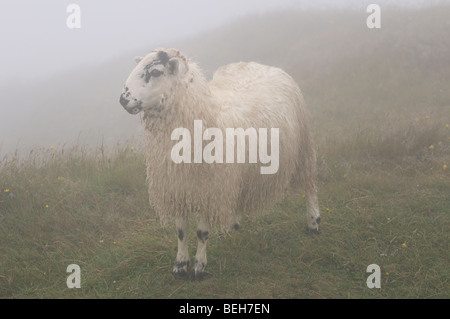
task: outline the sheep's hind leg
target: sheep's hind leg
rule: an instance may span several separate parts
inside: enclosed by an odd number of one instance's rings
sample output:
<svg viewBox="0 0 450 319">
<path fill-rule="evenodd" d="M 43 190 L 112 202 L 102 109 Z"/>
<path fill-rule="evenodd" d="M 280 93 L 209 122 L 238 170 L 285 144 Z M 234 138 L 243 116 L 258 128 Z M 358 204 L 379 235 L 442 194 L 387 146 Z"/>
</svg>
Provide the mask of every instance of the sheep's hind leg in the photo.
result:
<svg viewBox="0 0 450 319">
<path fill-rule="evenodd" d="M 203 219 L 201 219 L 198 225 L 197 230 L 198 245 L 196 254 L 195 258 L 195 262 L 191 272 L 193 280 L 198 281 L 202 280 L 204 276 L 204 272 L 207 262 L 207 255 L 206 250 L 209 233 L 209 224 Z"/>
<path fill-rule="evenodd" d="M 189 260 L 188 243 L 188 235 L 189 223 L 187 218 L 177 218 L 175 222 L 177 231 L 178 241 L 178 250 L 176 260 L 173 269 L 173 274 L 176 279 L 185 279 L 188 273 L 188 269 L 190 258 Z"/>
<path fill-rule="evenodd" d="M 240 216 L 236 216 L 233 218 L 233 222 L 231 223 L 229 232 L 232 233 L 238 230 L 239 230 L 240 226 Z"/>
<path fill-rule="evenodd" d="M 307 215 L 307 231 L 310 233 L 319 233 L 320 215 L 317 195 L 317 191 L 315 189 L 311 191 L 306 193 Z"/>
</svg>

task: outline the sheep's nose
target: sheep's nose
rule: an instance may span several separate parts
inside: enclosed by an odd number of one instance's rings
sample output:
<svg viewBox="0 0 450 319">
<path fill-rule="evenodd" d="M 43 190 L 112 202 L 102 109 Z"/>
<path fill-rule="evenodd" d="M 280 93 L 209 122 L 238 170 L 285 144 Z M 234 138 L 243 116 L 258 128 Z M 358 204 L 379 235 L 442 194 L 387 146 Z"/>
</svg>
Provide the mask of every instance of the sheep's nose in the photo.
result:
<svg viewBox="0 0 450 319">
<path fill-rule="evenodd" d="M 123 93 L 120 97 L 120 104 L 124 107 L 126 107 L 129 102 L 129 100 L 125 98 L 124 99 Z"/>
</svg>

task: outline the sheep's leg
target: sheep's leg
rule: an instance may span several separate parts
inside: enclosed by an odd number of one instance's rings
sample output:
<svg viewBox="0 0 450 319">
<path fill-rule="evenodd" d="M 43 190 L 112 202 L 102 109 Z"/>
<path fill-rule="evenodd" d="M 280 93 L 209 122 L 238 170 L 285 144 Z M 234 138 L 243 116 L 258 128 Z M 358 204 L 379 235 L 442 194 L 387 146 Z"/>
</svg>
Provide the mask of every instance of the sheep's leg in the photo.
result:
<svg viewBox="0 0 450 319">
<path fill-rule="evenodd" d="M 207 263 L 207 255 L 206 250 L 209 233 L 209 224 L 203 219 L 201 219 L 198 225 L 197 231 L 198 245 L 194 265 L 192 269 L 192 274 L 193 280 L 203 280 L 204 271 Z"/>
<path fill-rule="evenodd" d="M 189 263 L 190 259 L 189 260 L 188 243 L 188 235 L 189 223 L 187 218 L 177 218 L 175 221 L 177 231 L 178 241 L 178 250 L 176 260 L 173 269 L 173 273 L 174 277 L 178 279 L 182 279 L 187 277 Z"/>
<path fill-rule="evenodd" d="M 232 233 L 238 230 L 239 230 L 240 226 L 240 218 L 239 216 L 235 216 L 233 219 L 232 223 L 231 223 L 229 232 Z"/>
<path fill-rule="evenodd" d="M 307 223 L 308 231 L 314 233 L 318 233 L 319 229 L 320 219 L 320 215 L 317 195 L 317 191 L 315 188 L 310 191 L 306 193 L 307 217 Z"/>
</svg>

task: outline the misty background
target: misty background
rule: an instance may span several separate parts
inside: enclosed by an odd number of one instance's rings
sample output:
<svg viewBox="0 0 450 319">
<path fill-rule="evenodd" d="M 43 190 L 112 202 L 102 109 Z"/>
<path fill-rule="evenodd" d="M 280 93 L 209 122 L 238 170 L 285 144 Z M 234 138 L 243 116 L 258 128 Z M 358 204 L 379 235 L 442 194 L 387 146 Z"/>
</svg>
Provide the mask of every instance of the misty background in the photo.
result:
<svg viewBox="0 0 450 319">
<path fill-rule="evenodd" d="M 255 61 L 283 68 L 296 79 L 304 93 L 313 115 L 321 113 L 337 121 L 358 116 L 352 107 L 352 113 L 346 113 L 345 105 L 354 103 L 362 113 L 373 111 L 374 103 L 419 109 L 426 104 L 449 105 L 450 61 L 450 1 L 376 1 L 381 7 L 381 29 L 371 30 L 366 27 L 367 6 L 375 1 L 309 1 L 279 0 L 211 1 L 203 0 L 137 1 L 77 1 L 43 0 L 38 2 L 19 0 L 0 3 L 0 29 L 2 44 L 0 63 L 0 155 L 17 151 L 26 152 L 33 148 L 64 147 L 77 144 L 93 146 L 112 145 L 138 138 L 141 133 L 139 117 L 130 115 L 123 110 L 118 101 L 123 84 L 135 65 L 133 56 L 146 54 L 157 47 L 175 47 L 200 64 L 209 78 L 219 65 L 240 61 Z M 81 29 L 69 29 L 66 25 L 67 5 L 77 3 L 81 9 Z M 316 105 L 327 105 L 326 109 L 316 108 Z M 410 92 L 423 92 L 419 96 Z M 360 74 L 368 75 L 362 80 Z"/>
</svg>

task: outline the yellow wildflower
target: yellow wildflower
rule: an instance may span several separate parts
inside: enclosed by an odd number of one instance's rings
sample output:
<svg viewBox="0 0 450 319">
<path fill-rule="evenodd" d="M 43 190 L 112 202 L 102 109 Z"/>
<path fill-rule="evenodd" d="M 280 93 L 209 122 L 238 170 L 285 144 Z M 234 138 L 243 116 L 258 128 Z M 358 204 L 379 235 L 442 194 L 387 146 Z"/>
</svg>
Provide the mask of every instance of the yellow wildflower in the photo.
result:
<svg viewBox="0 0 450 319">
<path fill-rule="evenodd" d="M 444 171 L 447 169 L 447 165 L 445 164 L 444 163 L 443 167 L 442 167 Z"/>
<path fill-rule="evenodd" d="M 5 193 L 9 193 L 11 191 L 8 189 L 4 189 L 4 190 Z"/>
<path fill-rule="evenodd" d="M 51 145 L 50 148 L 51 150 L 55 150 L 55 146 L 53 145 Z"/>
<path fill-rule="evenodd" d="M 402 246 L 404 248 L 408 247 L 407 246 L 406 243 L 403 243 Z"/>
<path fill-rule="evenodd" d="M 48 208 L 49 206 L 50 205 L 45 205 L 45 208 Z"/>
<path fill-rule="evenodd" d="M 434 148 L 434 144 L 433 144 L 429 146 L 429 149 L 433 150 Z"/>
<path fill-rule="evenodd" d="M 449 124 L 446 124 L 445 127 L 448 128 L 449 128 Z"/>
</svg>

